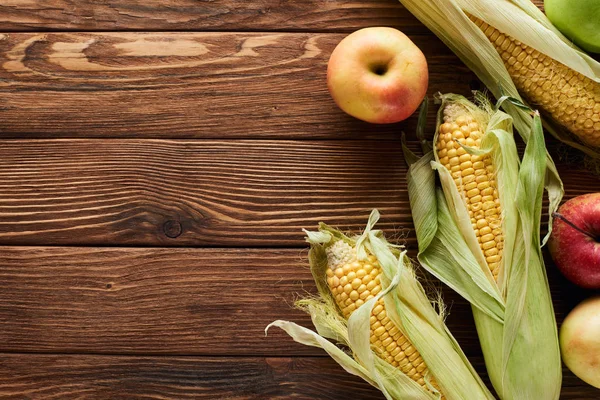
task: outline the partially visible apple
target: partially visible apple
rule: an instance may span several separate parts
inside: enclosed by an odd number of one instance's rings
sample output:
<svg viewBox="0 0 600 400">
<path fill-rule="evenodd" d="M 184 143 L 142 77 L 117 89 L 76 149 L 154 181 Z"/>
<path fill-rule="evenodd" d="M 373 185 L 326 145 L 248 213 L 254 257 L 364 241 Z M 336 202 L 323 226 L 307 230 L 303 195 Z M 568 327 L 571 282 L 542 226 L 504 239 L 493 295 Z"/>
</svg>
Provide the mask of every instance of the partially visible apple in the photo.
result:
<svg viewBox="0 0 600 400">
<path fill-rule="evenodd" d="M 579 286 L 591 289 L 600 289 L 600 193 L 593 193 L 576 197 L 563 204 L 555 215 L 553 229 L 549 242 L 549 250 L 554 261 L 559 269 L 567 279 Z"/>
<path fill-rule="evenodd" d="M 416 111 L 426 94 L 428 83 L 428 69 L 425 57 L 419 48 L 404 34 L 396 29 L 384 27 L 371 27 L 359 30 L 347 36 L 339 43 L 330 56 L 327 73 L 328 88 L 334 100 L 343 111 L 359 119 L 373 123 L 392 123 L 404 120 Z"/>
<path fill-rule="evenodd" d="M 595 297 L 586 300 L 579 304 L 568 314 L 561 327 L 559 334 L 559 338 L 563 362 L 574 374 L 587 383 L 600 389 L 600 297 Z"/>
<path fill-rule="evenodd" d="M 600 1 L 596 0 L 545 0 L 544 4 L 546 15 L 555 26 L 568 38 L 585 50 L 596 53 L 600 53 Z"/>
</svg>

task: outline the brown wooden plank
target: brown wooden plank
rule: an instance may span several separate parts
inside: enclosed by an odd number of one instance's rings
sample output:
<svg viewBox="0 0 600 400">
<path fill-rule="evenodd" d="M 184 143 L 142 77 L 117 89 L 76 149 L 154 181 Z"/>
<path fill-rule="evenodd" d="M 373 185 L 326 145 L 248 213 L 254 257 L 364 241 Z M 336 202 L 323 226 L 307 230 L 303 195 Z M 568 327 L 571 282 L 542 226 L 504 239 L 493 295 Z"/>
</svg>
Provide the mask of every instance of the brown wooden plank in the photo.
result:
<svg viewBox="0 0 600 400">
<path fill-rule="evenodd" d="M 205 3 L 192 0 L 129 0 L 53 0 L 49 1 L 31 0 L 4 0 L 0 5 L 0 25 L 4 31 L 73 30 L 83 31 L 96 30 L 175 30 L 198 30 L 239 31 L 249 30 L 347 32 L 370 26 L 393 26 L 409 32 L 426 32 L 425 28 L 396 0 L 308 0 L 299 2 L 268 0 L 241 3 L 234 0 L 215 0 Z M 542 6 L 543 0 L 533 0 L 538 6 Z"/>
<path fill-rule="evenodd" d="M 312 325 L 307 315 L 293 308 L 293 302 L 300 296 L 316 292 L 308 266 L 306 249 L 196 249 L 45 247 L 0 247 L 0 278 L 3 286 L 0 292 L 0 352 L 135 354 L 253 355 L 270 356 L 319 355 L 321 351 L 296 344 L 278 329 L 273 329 L 266 338 L 263 329 L 275 319 L 291 320 L 308 327 Z M 428 283 L 443 292 L 445 301 L 450 307 L 448 325 L 468 356 L 477 356 L 480 352 L 469 305 L 456 294 L 435 281 Z M 557 318 L 559 322 L 587 293 L 566 282 L 548 258 L 547 263 Z M 410 256 L 415 256 L 415 247 L 411 247 Z"/>
<path fill-rule="evenodd" d="M 260 353 L 275 355 L 283 353 L 298 354 L 316 354 L 316 350 L 296 345 L 276 328 L 265 338 L 264 329 L 269 323 L 281 317 L 291 318 L 310 327 L 310 319 L 302 312 L 293 309 L 294 298 L 312 287 L 310 274 L 304 260 L 306 253 L 298 250 L 155 249 L 61 248 L 16 247 L 0 249 L 0 275 L 4 289 L 0 293 L 0 351 L 106 353 L 250 355 Z"/>
<path fill-rule="evenodd" d="M 274 246 L 303 245 L 302 228 L 315 226 L 322 220 L 358 229 L 364 224 L 371 209 L 377 206 L 385 215 L 384 227 L 402 226 L 410 223 L 405 180 L 406 169 L 398 142 L 359 141 L 232 141 L 95 140 L 6 140 L 0 147 L 0 244 L 152 245 Z"/>
<path fill-rule="evenodd" d="M 165 31 L 205 30 L 222 31 L 300 31 L 347 32 L 369 26 L 396 26 L 410 32 L 425 32 L 426 28 L 407 12 L 397 0 L 359 0 L 347 1 L 309 0 L 300 2 L 269 0 L 239 3 L 234 0 L 220 0 L 205 2 L 190 0 L 136 0 L 132 1 L 116 0 L 63 0 L 41 1 L 4 0 L 0 6 L 0 23 L 3 29 L 9 31 L 67 30 L 90 31 L 160 30 Z"/>
<path fill-rule="evenodd" d="M 76 398 L 108 398 L 131 399 L 144 397 L 160 399 L 305 399 L 343 399 L 354 398 L 379 400 L 383 398 L 378 391 L 359 378 L 347 373 L 328 358 L 214 358 L 132 357 L 27 355 L 0 355 L 4 359 L 0 366 L 0 397 L 4 399 L 43 398 L 71 399 Z"/>
<path fill-rule="evenodd" d="M 339 110 L 329 95 L 326 85 L 326 67 L 330 52 L 344 36 L 337 34 L 279 33 L 74 33 L 0 34 L 0 138 L 62 137 L 197 138 L 335 138 L 397 136 L 400 130 L 414 131 L 416 118 L 400 124 L 374 125 L 360 122 Z M 412 37 L 426 54 L 430 67 L 430 95 L 438 91 L 468 94 L 475 81 L 474 75 L 438 40 L 430 35 Z"/>
<path fill-rule="evenodd" d="M 344 399 L 353 398 L 381 400 L 381 394 L 361 379 L 347 373 L 328 358 L 263 358 L 133 357 L 34 355 L 26 354 L 18 355 L 2 354 L 0 366 L 0 399 L 53 399 L 108 398 L 129 399 L 149 398 L 160 399 L 308 399 Z"/>
<path fill-rule="evenodd" d="M 223 355 L 320 355 L 318 350 L 296 344 L 279 329 L 272 329 L 266 338 L 263 329 L 275 319 L 292 320 L 308 327 L 312 327 L 309 316 L 293 308 L 293 300 L 308 293 L 316 293 L 307 263 L 306 250 L 212 249 L 185 249 L 0 247 L 0 273 L 3 289 L 0 293 L 0 351 L 124 354 L 200 354 Z M 466 340 L 469 353 L 478 352 L 474 329 L 467 321 L 471 321 L 470 308 L 455 295 L 448 292 L 449 299 L 458 303 L 452 307 L 452 319 L 457 336 Z"/>
<path fill-rule="evenodd" d="M 344 400 L 348 399 L 383 400 L 381 393 L 356 376 L 348 374 L 331 359 L 323 357 L 272 357 L 268 358 L 248 357 L 226 358 L 194 357 L 130 357 L 71 355 L 2 354 L 0 366 L 0 396 L 4 399 L 42 399 L 109 398 L 130 399 L 144 397 L 163 399 L 281 399 Z M 598 390 L 582 382 L 565 369 L 561 400 L 588 400 L 596 397 L 600 394 Z M 482 358 L 473 358 L 473 364 L 485 380 L 486 376 Z"/>
<path fill-rule="evenodd" d="M 296 398 L 318 400 L 344 400 L 348 399 L 383 400 L 381 393 L 356 376 L 348 374 L 331 359 L 323 357 L 271 357 L 267 358 L 249 357 L 224 358 L 198 357 L 149 357 L 64 355 L 2 354 L 0 366 L 0 396 L 4 399 L 32 399 L 117 398 L 122 399 L 139 398 L 144 396 L 161 399 L 278 399 Z M 588 400 L 599 396 L 598 390 L 582 382 L 565 369 L 561 400 Z M 473 364 L 486 380 L 485 369 L 481 357 L 473 358 Z"/>
<path fill-rule="evenodd" d="M 4 285 L 0 295 L 0 352 L 88 353 L 88 355 L 60 355 L 0 354 L 0 397 L 10 394 L 17 398 L 26 392 L 35 398 L 61 398 L 70 393 L 76 398 L 82 389 L 92 396 L 108 394 L 107 390 L 139 391 L 147 387 L 157 395 L 172 398 L 201 395 L 196 390 L 227 390 L 217 376 L 228 380 L 229 385 L 242 395 L 283 395 L 317 389 L 327 398 L 337 398 L 339 387 L 347 386 L 359 391 L 366 390 L 366 385 L 344 373 L 325 358 L 313 359 L 292 359 L 296 355 L 323 357 L 322 351 L 297 344 L 276 328 L 264 337 L 263 328 L 274 319 L 289 319 L 311 328 L 311 323 L 306 315 L 290 307 L 297 295 L 316 292 L 306 264 L 306 252 L 297 250 L 86 248 L 2 247 L 0 251 L 0 276 Z M 445 302 L 450 308 L 447 324 L 484 379 L 485 372 L 469 306 L 454 293 L 443 287 Z M 567 312 L 583 298 L 589 294 L 567 283 L 548 259 L 548 269 L 558 323 L 562 322 Z M 566 370 L 562 398 L 577 399 L 594 392 Z M 159 354 L 202 355 L 202 358 L 142 357 L 123 357 L 118 354 Z M 313 373 L 320 374 L 330 392 L 321 387 Z M 274 387 L 259 383 L 268 378 Z M 146 385 L 151 377 L 155 384 Z M 171 381 L 178 378 L 181 386 Z"/>
<path fill-rule="evenodd" d="M 200 141 L 146 140 L 69 140 L 5 140 L 0 147 L 0 244 L 45 245 L 242 246 L 304 246 L 302 229 L 313 227 L 322 220 L 345 229 L 362 229 L 371 209 L 377 208 L 384 214 L 381 226 L 390 234 L 406 237 L 409 244 L 414 244 L 405 175 L 407 170 L 399 143 L 394 141 Z M 569 197 L 600 190 L 600 181 L 596 176 L 568 165 L 558 165 Z"/>
<path fill-rule="evenodd" d="M 301 312 L 293 309 L 294 296 L 312 288 L 310 274 L 305 265 L 305 253 L 297 250 L 272 250 L 178 249 L 173 251 L 164 249 L 57 248 L 17 247 L 0 249 L 0 276 L 6 289 L 0 292 L 0 348 L 4 351 L 111 353 L 226 354 L 232 355 L 263 353 L 274 355 L 288 351 L 293 354 L 315 354 L 314 350 L 294 345 L 282 332 L 275 330 L 266 338 L 263 329 L 276 318 L 287 317 L 309 325 L 311 321 Z"/>
</svg>

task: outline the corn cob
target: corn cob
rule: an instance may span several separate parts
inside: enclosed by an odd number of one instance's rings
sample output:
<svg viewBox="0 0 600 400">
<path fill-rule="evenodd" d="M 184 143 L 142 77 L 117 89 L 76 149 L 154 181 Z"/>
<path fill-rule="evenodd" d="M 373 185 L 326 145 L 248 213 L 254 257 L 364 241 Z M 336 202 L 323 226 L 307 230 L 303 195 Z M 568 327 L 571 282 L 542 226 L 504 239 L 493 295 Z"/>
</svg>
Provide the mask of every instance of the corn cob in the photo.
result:
<svg viewBox="0 0 600 400">
<path fill-rule="evenodd" d="M 555 120 L 572 132 L 585 144 L 595 147 L 600 147 L 600 84 L 544 54 L 528 46 L 501 32 L 494 27 L 470 15 L 471 20 L 479 27 L 491 42 L 501 57 L 503 62 L 520 93 L 535 106 L 539 106 Z"/>
<path fill-rule="evenodd" d="M 436 149 L 440 162 L 451 174 L 466 204 L 474 231 L 493 277 L 497 282 L 500 271 L 503 243 L 503 234 L 501 224 L 501 210 L 499 197 L 491 156 L 470 155 L 460 144 L 474 148 L 479 148 L 485 127 L 481 127 L 477 121 L 467 113 L 466 109 L 458 104 L 452 103 L 446 106 L 443 111 L 444 123 L 440 125 Z"/>
<path fill-rule="evenodd" d="M 363 233 L 359 236 L 349 237 L 321 222 L 317 232 L 305 231 L 311 247 L 308 255 L 311 271 L 320 295 L 299 300 L 296 305 L 309 313 L 317 332 L 287 321 L 276 320 L 266 328 L 276 326 L 286 331 L 297 342 L 322 349 L 347 371 L 362 378 L 381 390 L 387 400 L 415 399 L 490 400 L 495 399 L 473 368 L 444 323 L 444 308 L 438 297 L 435 301 L 436 308 L 417 278 L 411 262 L 404 251 L 386 241 L 382 231 L 373 229 L 380 216 L 378 210 L 372 210 Z"/>
<path fill-rule="evenodd" d="M 328 285 L 341 312 L 345 319 L 350 318 L 351 314 L 369 300 L 375 297 L 382 289 L 380 279 L 381 272 L 377 258 L 371 254 L 365 261 L 357 261 L 353 248 L 345 242 L 340 240 L 331 245 L 327 250 L 328 267 L 326 271 Z M 384 302 L 381 297 L 373 308 L 370 319 L 370 339 L 372 348 L 378 356 L 400 370 L 425 389 L 429 390 L 424 378 L 428 373 L 428 368 L 419 353 L 387 315 Z M 431 385 L 439 390 L 436 381 L 431 378 Z"/>
<path fill-rule="evenodd" d="M 409 194 L 419 248 L 418 258 L 422 266 L 471 302 L 476 327 L 490 380 L 501 400 L 541 399 L 555 400 L 559 398 L 562 378 L 558 338 L 553 308 L 542 256 L 539 229 L 546 175 L 547 158 L 540 116 L 533 112 L 532 129 L 524 152 L 521 158 L 511 132 L 513 120 L 487 102 L 481 94 L 476 94 L 477 104 L 473 104 L 462 96 L 448 94 L 439 96 L 442 105 L 438 115 L 438 127 L 435 135 L 433 164 L 431 153 L 418 160 L 405 149 L 407 159 L 411 161 L 408 178 Z M 437 172 L 442 190 L 437 189 L 436 176 L 432 168 Z M 422 127 L 425 121 L 423 112 L 418 125 Z"/>
</svg>

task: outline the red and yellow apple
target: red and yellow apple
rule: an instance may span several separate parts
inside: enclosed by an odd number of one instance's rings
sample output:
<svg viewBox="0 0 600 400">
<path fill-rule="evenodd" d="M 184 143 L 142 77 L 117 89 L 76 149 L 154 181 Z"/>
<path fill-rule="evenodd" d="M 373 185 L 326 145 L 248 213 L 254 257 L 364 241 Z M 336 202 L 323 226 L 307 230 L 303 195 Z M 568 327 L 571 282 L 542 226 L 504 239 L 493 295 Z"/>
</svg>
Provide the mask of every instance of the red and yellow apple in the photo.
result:
<svg viewBox="0 0 600 400">
<path fill-rule="evenodd" d="M 563 323 L 560 330 L 559 336 L 562 358 L 564 363 L 574 374 L 587 383 L 600 389 L 600 297 L 594 297 L 584 301 L 578 305 L 568 314 Z"/>
<path fill-rule="evenodd" d="M 327 72 L 327 81 L 329 90 L 336 104 L 345 112 L 359 119 L 373 123 L 392 123 L 404 120 L 416 111 L 426 94 L 428 83 L 428 70 L 426 58 L 419 48 L 404 34 L 396 29 L 384 27 L 372 27 L 359 30 L 347 36 L 339 43 L 330 56 Z"/>
<path fill-rule="evenodd" d="M 555 215 L 552 233 L 549 242 L 550 253 L 557 267 L 567 279 L 579 286 L 591 289 L 600 289 L 600 193 L 592 193 L 573 198 L 563 204 Z"/>
</svg>

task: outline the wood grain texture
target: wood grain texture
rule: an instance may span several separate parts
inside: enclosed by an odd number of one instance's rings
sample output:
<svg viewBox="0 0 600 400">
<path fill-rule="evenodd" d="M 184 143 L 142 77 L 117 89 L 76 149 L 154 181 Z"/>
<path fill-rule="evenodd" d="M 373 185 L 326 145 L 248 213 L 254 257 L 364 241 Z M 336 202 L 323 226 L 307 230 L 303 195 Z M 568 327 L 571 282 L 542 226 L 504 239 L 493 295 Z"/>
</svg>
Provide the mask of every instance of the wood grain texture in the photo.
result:
<svg viewBox="0 0 600 400">
<path fill-rule="evenodd" d="M 186 30 L 247 31 L 297 31 L 350 32 L 367 26 L 392 26 L 410 33 L 428 31 L 396 0 L 308 0 L 299 2 L 291 0 L 265 0 L 249 2 L 238 2 L 234 0 L 216 0 L 206 1 L 184 0 L 51 0 L 47 1 L 33 0 L 3 0 L 0 4 L 0 23 L 4 31 L 74 30 L 80 31 L 143 30 L 181 31 Z M 543 5 L 543 0 L 533 0 L 539 6 Z"/>
<path fill-rule="evenodd" d="M 280 31 L 310 31 L 345 32 L 373 25 L 397 26 L 412 31 L 424 32 L 424 28 L 396 0 L 309 0 L 300 2 L 289 0 L 266 0 L 247 2 L 228 0 L 197 1 L 191 0 L 130 0 L 60 0 L 42 1 L 4 0 L 0 5 L 0 22 L 6 30 L 14 31 L 65 30 L 121 31 L 125 30 L 166 31 L 205 30 L 222 31 L 255 31 L 259 30 Z"/>
<path fill-rule="evenodd" d="M 184 249 L 0 247 L 0 276 L 3 286 L 0 296 L 0 352 L 16 352 L 131 354 L 262 355 L 268 356 L 323 355 L 320 350 L 296 344 L 279 329 L 273 328 L 266 337 L 263 329 L 276 319 L 291 320 L 311 328 L 310 317 L 292 307 L 296 298 L 316 291 L 308 266 L 306 250 L 240 249 Z M 464 303 L 452 308 L 457 337 L 465 339 L 470 354 L 478 352 L 474 328 L 464 321 L 470 321 L 470 308 Z M 460 299 L 455 295 L 449 294 L 451 301 Z"/>
<path fill-rule="evenodd" d="M 165 138 L 334 138 L 397 137 L 400 130 L 415 131 L 416 116 L 401 124 L 375 125 L 360 122 L 339 110 L 328 93 L 326 82 L 327 61 L 332 50 L 344 36 L 337 34 L 287 33 L 28 33 L 24 34 L 0 34 L 0 138 L 64 137 Z M 431 84 L 430 95 L 437 91 L 469 94 L 472 87 L 479 87 L 474 76 L 437 38 L 428 35 L 412 37 L 428 57 Z"/>
<path fill-rule="evenodd" d="M 401 227 L 410 223 L 405 177 L 406 170 L 399 142 L 360 141 L 199 141 L 124 140 L 5 140 L 0 148 L 0 244 L 132 245 L 257 246 L 303 246 L 302 228 L 314 227 L 322 220 L 348 228 L 363 226 L 371 209 L 377 207 L 385 216 L 383 228 Z"/>
<path fill-rule="evenodd" d="M 383 400 L 381 393 L 359 378 L 347 373 L 330 359 L 321 357 L 283 358 L 271 357 L 267 358 L 251 357 L 221 358 L 199 357 L 132 357 L 63 355 L 0 354 L 0 396 L 4 399 L 66 399 L 99 398 L 137 399 L 141 397 L 159 399 L 227 399 L 231 400 L 254 399 L 278 399 L 344 400 L 349 399 L 372 400 Z M 591 400 L 599 395 L 599 390 L 584 384 L 566 370 L 561 400 Z M 483 370 L 482 358 L 474 358 L 473 363 L 478 370 Z"/>
<path fill-rule="evenodd" d="M 363 227 L 371 209 L 377 208 L 384 214 L 381 225 L 390 235 L 406 237 L 409 245 L 415 245 L 405 177 L 407 171 L 399 141 L 213 141 L 147 140 L 70 140 L 5 140 L 0 147 L 0 244 L 37 245 L 113 245 L 174 246 L 304 246 L 302 229 L 314 227 L 321 221 L 346 229 L 356 230 Z M 566 165 L 558 165 L 567 191 L 567 198 L 600 190 L 600 182 L 596 176 Z"/>
<path fill-rule="evenodd" d="M 282 331 L 274 328 L 266 338 L 264 328 L 278 318 L 289 318 L 310 327 L 310 319 L 302 312 L 293 309 L 294 298 L 313 287 L 305 259 L 306 253 L 297 250 L 153 249 L 66 248 L 18 247 L 0 249 L 0 274 L 4 289 L 0 293 L 0 351 L 51 352 L 69 353 L 148 354 L 278 355 L 319 354 L 316 350 L 294 344 Z"/>
<path fill-rule="evenodd" d="M 297 344 L 275 327 L 266 338 L 263 329 L 276 319 L 292 320 L 306 327 L 312 327 L 309 317 L 293 307 L 294 300 L 316 291 L 308 265 L 306 249 L 169 249 L 58 247 L 0 247 L 0 276 L 3 286 L 0 292 L 0 352 L 56 353 L 207 355 L 284 356 L 324 354 L 319 350 Z M 467 355 L 476 357 L 481 355 L 469 305 L 455 293 L 432 279 L 426 286 L 442 291 L 450 311 L 447 323 Z M 557 319 L 559 323 L 575 304 L 588 294 L 567 283 L 548 258 L 548 271 Z M 411 247 L 410 256 L 415 257 L 415 249 Z"/>
<path fill-rule="evenodd" d="M 0 353 L 0 386 L 0 398 L 113 398 L 116 392 L 120 398 L 131 398 L 149 394 L 158 398 L 231 398 L 277 398 L 344 399 L 350 391 L 362 399 L 381 398 L 380 394 L 358 379 L 344 372 L 318 350 L 295 343 L 281 331 L 273 328 L 265 338 L 263 328 L 275 319 L 289 319 L 312 329 L 310 318 L 290 306 L 297 296 L 316 292 L 307 264 L 305 250 L 241 249 L 186 249 L 1 247 L 0 252 L 0 278 L 4 284 L 0 296 Z M 486 375 L 469 305 L 454 293 L 438 284 L 449 307 L 448 326 L 484 379 Z M 548 269 L 557 318 L 560 323 L 568 311 L 587 294 L 567 283 L 549 262 Z M 598 392 L 565 371 L 562 399 L 583 399 Z M 53 354 L 42 355 L 31 353 L 76 353 L 80 355 Z"/>
<path fill-rule="evenodd" d="M 340 400 L 344 399 L 379 400 L 384 399 L 380 393 L 358 377 L 348 374 L 332 360 L 327 358 L 250 358 L 144 357 L 18 355 L 2 355 L 0 366 L 0 397 L 4 399 L 53 399 L 108 398 L 129 399 L 149 398 L 158 399 L 227 399 L 231 400 L 254 399 L 287 399 Z"/>
<path fill-rule="evenodd" d="M 349 399 L 372 400 L 383 400 L 381 393 L 356 376 L 348 374 L 331 359 L 322 357 L 270 357 L 266 358 L 252 357 L 220 358 L 208 357 L 131 357 L 67 355 L 0 354 L 0 396 L 4 399 L 58 399 L 109 398 L 130 399 L 144 397 L 159 399 L 282 399 L 343 400 Z M 598 390 L 583 383 L 565 369 L 564 383 L 560 400 L 589 400 L 600 395 Z M 473 365 L 480 371 L 484 369 L 482 358 L 473 358 Z M 487 381 L 483 372 L 483 379 Z"/>
</svg>

